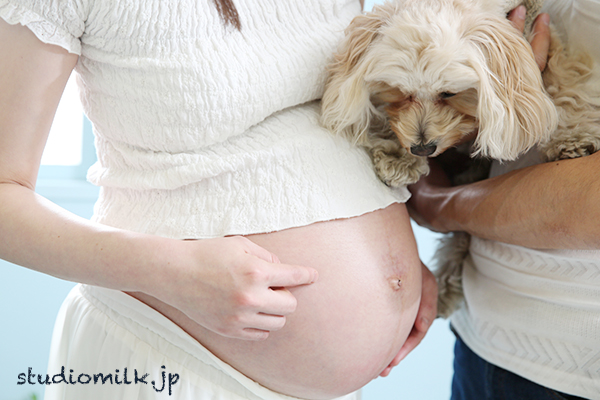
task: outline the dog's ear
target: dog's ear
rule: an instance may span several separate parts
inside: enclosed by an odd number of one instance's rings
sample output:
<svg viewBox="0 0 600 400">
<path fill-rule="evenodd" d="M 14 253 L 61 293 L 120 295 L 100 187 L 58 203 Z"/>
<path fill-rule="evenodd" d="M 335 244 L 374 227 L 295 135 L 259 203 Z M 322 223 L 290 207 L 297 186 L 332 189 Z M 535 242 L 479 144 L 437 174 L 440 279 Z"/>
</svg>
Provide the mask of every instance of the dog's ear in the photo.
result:
<svg viewBox="0 0 600 400">
<path fill-rule="evenodd" d="M 341 134 L 357 142 L 364 141 L 373 115 L 376 111 L 370 100 L 370 94 L 364 77 L 368 69 L 368 62 L 366 58 L 370 45 L 376 38 L 379 30 L 394 12 L 394 6 L 390 4 L 375 7 L 372 12 L 355 17 L 344 33 L 346 34 L 335 56 L 335 60 L 329 67 L 329 77 L 322 100 L 322 114 L 321 121 L 324 126 L 337 134 Z"/>
<path fill-rule="evenodd" d="M 523 37 L 506 19 L 491 16 L 478 22 L 469 33 L 469 38 L 476 47 L 475 57 L 481 59 L 473 61 L 472 65 L 480 79 L 477 115 L 479 122 L 479 131 L 475 153 L 501 160 L 512 160 L 538 143 L 547 139 L 552 131 L 556 129 L 558 119 L 556 108 L 544 89 L 540 71 L 529 44 Z"/>
</svg>

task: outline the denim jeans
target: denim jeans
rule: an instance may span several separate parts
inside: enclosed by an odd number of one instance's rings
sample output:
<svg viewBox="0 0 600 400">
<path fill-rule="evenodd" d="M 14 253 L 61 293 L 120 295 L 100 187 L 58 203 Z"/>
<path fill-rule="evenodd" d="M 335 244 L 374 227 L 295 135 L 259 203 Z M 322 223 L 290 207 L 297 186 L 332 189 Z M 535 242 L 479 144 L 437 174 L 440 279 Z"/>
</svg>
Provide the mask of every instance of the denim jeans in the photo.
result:
<svg viewBox="0 0 600 400">
<path fill-rule="evenodd" d="M 584 400 L 582 398 L 558 392 L 532 382 L 524 378 L 487 362 L 471 351 L 461 339 L 457 336 L 455 347 L 454 374 L 452 385 L 452 400 Z"/>
</svg>

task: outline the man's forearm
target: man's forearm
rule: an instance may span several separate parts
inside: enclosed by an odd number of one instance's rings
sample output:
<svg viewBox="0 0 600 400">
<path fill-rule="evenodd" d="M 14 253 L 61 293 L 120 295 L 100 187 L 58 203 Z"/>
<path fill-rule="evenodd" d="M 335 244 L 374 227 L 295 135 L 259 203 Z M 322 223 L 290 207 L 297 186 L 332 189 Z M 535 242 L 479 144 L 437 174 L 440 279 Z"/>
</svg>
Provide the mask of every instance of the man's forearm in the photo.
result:
<svg viewBox="0 0 600 400">
<path fill-rule="evenodd" d="M 473 184 L 451 188 L 426 188 L 417 197 L 429 205 L 422 207 L 420 212 L 434 229 L 442 231 L 466 231 L 475 236 L 533 248 L 600 249 L 600 154 L 589 157 L 537 165 Z M 433 217 L 426 217 L 429 211 Z"/>
</svg>

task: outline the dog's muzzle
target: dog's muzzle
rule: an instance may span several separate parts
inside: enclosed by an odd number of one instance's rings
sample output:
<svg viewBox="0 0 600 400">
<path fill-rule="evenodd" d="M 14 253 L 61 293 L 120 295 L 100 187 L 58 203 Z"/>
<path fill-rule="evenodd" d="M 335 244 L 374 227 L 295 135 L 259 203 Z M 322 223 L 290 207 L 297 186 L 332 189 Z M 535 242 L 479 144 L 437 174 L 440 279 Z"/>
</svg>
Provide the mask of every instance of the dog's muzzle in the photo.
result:
<svg viewBox="0 0 600 400">
<path fill-rule="evenodd" d="M 425 156 L 423 157 L 429 156 L 435 152 L 437 148 L 438 147 L 434 144 L 429 144 L 425 145 L 416 145 L 411 147 L 410 150 L 412 154 L 419 156 Z"/>
</svg>

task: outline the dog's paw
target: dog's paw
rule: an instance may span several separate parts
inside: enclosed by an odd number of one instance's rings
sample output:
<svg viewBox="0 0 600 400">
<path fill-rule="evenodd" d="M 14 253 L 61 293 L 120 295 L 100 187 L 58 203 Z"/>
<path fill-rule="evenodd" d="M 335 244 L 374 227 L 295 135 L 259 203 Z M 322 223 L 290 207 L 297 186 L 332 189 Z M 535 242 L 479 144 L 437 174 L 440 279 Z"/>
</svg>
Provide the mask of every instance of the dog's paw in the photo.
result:
<svg viewBox="0 0 600 400">
<path fill-rule="evenodd" d="M 375 169 L 380 179 L 387 185 L 393 187 L 398 187 L 415 183 L 419 180 L 422 175 L 429 173 L 429 166 L 426 158 L 413 155 L 402 148 L 398 149 L 391 154 L 378 147 L 372 148 L 372 156 Z"/>
<path fill-rule="evenodd" d="M 561 140 L 552 140 L 543 146 L 543 151 L 547 160 L 551 161 L 577 158 L 590 155 L 596 152 L 600 149 L 600 138 L 589 135 L 576 135 L 576 136 L 564 138 Z"/>
</svg>

